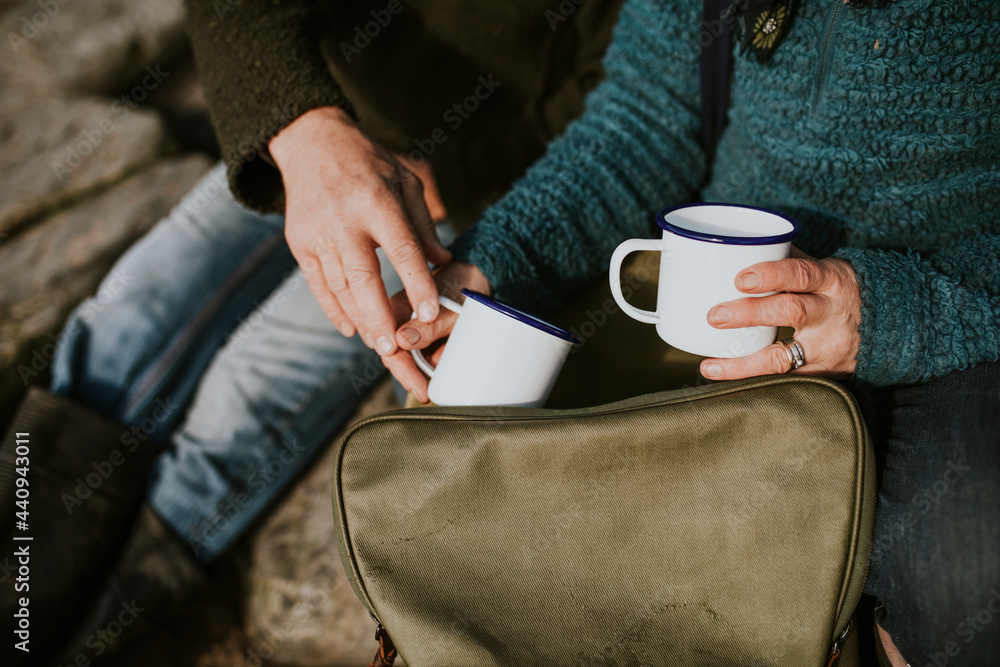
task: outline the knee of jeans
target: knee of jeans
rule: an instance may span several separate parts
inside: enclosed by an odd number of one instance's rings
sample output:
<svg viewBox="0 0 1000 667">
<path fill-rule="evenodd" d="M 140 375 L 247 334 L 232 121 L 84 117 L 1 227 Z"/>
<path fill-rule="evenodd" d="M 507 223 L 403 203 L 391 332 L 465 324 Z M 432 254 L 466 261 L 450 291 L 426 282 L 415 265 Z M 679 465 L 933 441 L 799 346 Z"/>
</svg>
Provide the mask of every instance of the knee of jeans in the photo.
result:
<svg viewBox="0 0 1000 667">
<path fill-rule="evenodd" d="M 259 224 L 269 229 L 280 230 L 283 226 L 284 216 L 276 214 L 264 215 L 246 208 L 236 200 L 228 186 L 225 165 L 220 163 L 203 177 L 183 198 L 170 213 L 169 218 L 174 224 L 193 225 L 214 234 L 225 230 L 228 225 L 242 225 Z"/>
<path fill-rule="evenodd" d="M 225 165 L 221 162 L 203 176 L 201 180 L 184 196 L 172 212 L 172 215 L 183 214 L 198 218 L 203 217 L 213 209 L 220 207 L 238 207 L 228 188 Z"/>
<path fill-rule="evenodd" d="M 93 310 L 92 299 L 87 299 L 72 313 L 59 337 L 51 368 L 52 377 L 50 387 L 54 393 L 69 396 L 98 411 L 110 414 L 124 387 L 124 383 L 119 379 L 130 375 L 130 355 L 122 353 L 121 348 L 116 345 L 117 339 L 108 346 L 94 344 L 105 338 L 92 327 L 94 319 L 90 314 Z"/>
<path fill-rule="evenodd" d="M 50 389 L 55 393 L 65 395 L 72 395 L 77 378 L 80 374 L 78 369 L 80 361 L 85 357 L 85 352 L 87 333 L 83 321 L 75 311 L 69 318 L 64 329 L 56 339 L 56 348 L 52 360 Z"/>
<path fill-rule="evenodd" d="M 113 410 L 121 396 L 146 367 L 165 335 L 165 330 L 143 305 L 143 301 L 132 297 L 115 280 L 114 272 L 105 279 L 96 295 L 85 300 L 71 313 L 58 339 L 58 345 L 52 365 L 52 391 L 73 397 L 93 408 L 121 419 Z"/>
</svg>

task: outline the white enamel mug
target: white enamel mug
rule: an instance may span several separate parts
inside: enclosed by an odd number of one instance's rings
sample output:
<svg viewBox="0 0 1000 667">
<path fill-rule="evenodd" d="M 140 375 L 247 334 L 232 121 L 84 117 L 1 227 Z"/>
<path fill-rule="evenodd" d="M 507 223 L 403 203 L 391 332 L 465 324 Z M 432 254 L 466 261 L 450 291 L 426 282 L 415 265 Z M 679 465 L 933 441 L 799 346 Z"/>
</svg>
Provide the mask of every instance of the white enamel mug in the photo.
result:
<svg viewBox="0 0 1000 667">
<path fill-rule="evenodd" d="M 801 225 L 792 218 L 768 210 L 738 205 L 705 203 L 676 206 L 660 212 L 655 219 L 663 230 L 662 239 L 634 239 L 623 242 L 613 253 L 609 269 L 612 294 L 624 313 L 641 322 L 655 324 L 658 336 L 671 346 L 701 356 L 727 358 L 749 355 L 773 343 L 777 335 L 777 327 L 763 326 L 732 329 L 717 329 L 707 323 L 707 313 L 714 305 L 750 296 L 735 288 L 734 279 L 740 271 L 756 263 L 783 259 L 789 257 L 791 242 L 801 231 Z M 623 296 L 620 279 L 621 266 L 627 254 L 644 250 L 661 252 L 656 311 L 637 309 L 628 303 Z M 766 296 L 774 292 L 752 295 Z"/>
<path fill-rule="evenodd" d="M 540 407 L 544 405 L 572 346 L 580 341 L 571 333 L 478 292 L 463 288 L 462 293 L 466 298 L 462 306 L 444 297 L 440 297 L 441 304 L 459 315 L 436 368 L 431 366 L 418 350 L 411 351 L 420 369 L 431 378 L 428 390 L 429 399 L 440 406 L 493 405 Z"/>
</svg>

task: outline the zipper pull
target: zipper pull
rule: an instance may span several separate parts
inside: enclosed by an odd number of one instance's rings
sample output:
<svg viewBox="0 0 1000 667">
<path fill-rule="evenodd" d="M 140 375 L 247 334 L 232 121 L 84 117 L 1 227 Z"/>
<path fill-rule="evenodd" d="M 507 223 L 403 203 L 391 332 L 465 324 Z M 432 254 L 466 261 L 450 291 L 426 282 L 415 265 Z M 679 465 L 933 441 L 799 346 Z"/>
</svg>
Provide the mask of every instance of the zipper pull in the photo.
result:
<svg viewBox="0 0 1000 667">
<path fill-rule="evenodd" d="M 842 632 L 834 642 L 829 651 L 827 663 L 827 667 L 832 667 L 837 659 L 840 655 L 845 641 L 849 635 L 853 628 L 853 618 L 851 618 Z"/>
</svg>

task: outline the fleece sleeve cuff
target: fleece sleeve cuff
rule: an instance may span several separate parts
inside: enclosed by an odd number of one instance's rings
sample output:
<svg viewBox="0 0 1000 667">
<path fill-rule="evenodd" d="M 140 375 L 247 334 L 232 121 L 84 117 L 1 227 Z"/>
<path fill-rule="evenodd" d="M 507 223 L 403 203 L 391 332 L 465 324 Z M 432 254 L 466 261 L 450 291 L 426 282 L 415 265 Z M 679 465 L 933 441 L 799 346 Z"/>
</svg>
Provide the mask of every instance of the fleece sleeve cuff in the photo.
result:
<svg viewBox="0 0 1000 667">
<path fill-rule="evenodd" d="M 316 3 L 303 0 L 269 1 L 245 0 L 241 3 L 214 2 L 210 0 L 188 0 L 186 21 L 209 110 L 217 133 L 231 188 L 239 201 L 256 210 L 269 213 L 284 211 L 284 194 L 279 171 L 258 154 L 271 138 L 296 118 L 311 109 L 326 106 L 338 106 L 353 114 L 353 110 L 327 67 L 320 47 L 321 37 L 330 19 Z"/>
<path fill-rule="evenodd" d="M 984 235 L 925 257 L 912 251 L 905 254 L 893 251 L 849 248 L 840 250 L 834 255 L 850 262 L 856 272 L 861 300 L 860 344 L 855 375 L 858 380 L 879 386 L 903 383 L 921 382 L 986 361 L 995 361 L 1000 353 L 998 305 L 1000 274 L 991 258 L 1000 247 L 1000 237 Z"/>
</svg>

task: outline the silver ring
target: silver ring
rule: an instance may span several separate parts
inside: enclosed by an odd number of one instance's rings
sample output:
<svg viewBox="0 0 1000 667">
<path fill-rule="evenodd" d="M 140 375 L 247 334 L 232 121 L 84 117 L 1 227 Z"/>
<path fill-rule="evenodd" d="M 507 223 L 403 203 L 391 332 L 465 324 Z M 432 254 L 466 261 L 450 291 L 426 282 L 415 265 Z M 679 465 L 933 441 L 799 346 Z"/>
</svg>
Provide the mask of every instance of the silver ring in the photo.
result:
<svg viewBox="0 0 1000 667">
<path fill-rule="evenodd" d="M 792 337 L 778 341 L 778 343 L 785 351 L 789 359 L 789 371 L 795 370 L 805 365 L 806 363 L 803 349 L 800 343 Z"/>
</svg>

